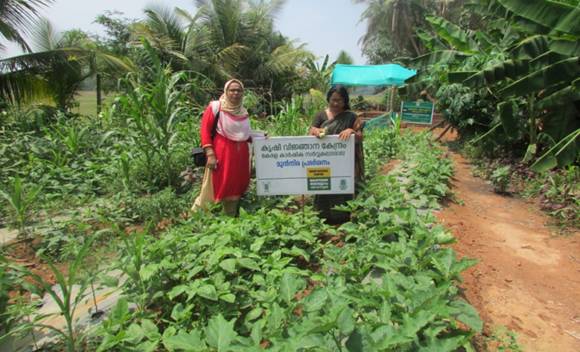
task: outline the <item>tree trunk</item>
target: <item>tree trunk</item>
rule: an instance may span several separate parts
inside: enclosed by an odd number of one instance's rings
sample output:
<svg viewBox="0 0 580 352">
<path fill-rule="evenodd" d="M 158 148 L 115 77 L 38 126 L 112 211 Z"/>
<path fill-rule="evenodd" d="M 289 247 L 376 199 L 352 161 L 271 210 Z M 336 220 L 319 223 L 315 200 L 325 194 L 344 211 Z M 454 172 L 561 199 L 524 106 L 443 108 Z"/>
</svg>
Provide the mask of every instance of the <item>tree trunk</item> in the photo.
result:
<svg viewBox="0 0 580 352">
<path fill-rule="evenodd" d="M 97 114 L 98 116 L 101 111 L 102 106 L 101 87 L 101 76 L 98 72 L 96 75 L 96 97 Z"/>
</svg>

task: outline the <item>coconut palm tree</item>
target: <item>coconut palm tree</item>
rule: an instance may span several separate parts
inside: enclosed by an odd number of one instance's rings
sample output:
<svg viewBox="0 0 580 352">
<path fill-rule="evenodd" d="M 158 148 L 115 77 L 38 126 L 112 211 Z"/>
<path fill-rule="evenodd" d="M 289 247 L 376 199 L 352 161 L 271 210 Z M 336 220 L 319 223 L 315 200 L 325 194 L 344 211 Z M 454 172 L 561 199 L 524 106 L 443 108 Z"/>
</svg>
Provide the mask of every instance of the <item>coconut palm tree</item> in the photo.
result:
<svg viewBox="0 0 580 352">
<path fill-rule="evenodd" d="M 161 53 L 160 57 L 175 70 L 185 69 L 201 73 L 219 86 L 230 77 L 240 78 L 250 87 L 262 89 L 276 95 L 288 94 L 288 86 L 297 75 L 295 72 L 298 64 L 311 54 L 305 50 L 303 45 L 293 43 L 273 29 L 273 17 L 285 2 L 281 1 L 258 2 L 229 0 L 198 0 L 197 10 L 193 15 L 182 9 L 170 11 L 162 7 L 150 7 L 146 10 L 147 18 L 137 29 L 136 36 L 145 37 L 149 43 Z"/>
<path fill-rule="evenodd" d="M 14 57 L 0 59 L 0 98 L 6 102 L 19 104 L 24 101 L 32 100 L 41 97 L 47 97 L 51 98 L 59 110 L 68 111 L 81 82 L 96 73 L 98 67 L 105 66 L 121 70 L 131 70 L 133 66 L 127 61 L 99 51 L 94 44 L 85 33 L 75 30 L 57 34 L 48 20 L 42 18 L 31 31 L 33 36 L 32 52 Z"/>
<path fill-rule="evenodd" d="M 398 57 L 417 57 L 429 51 L 421 39 L 421 31 L 429 26 L 425 18 L 429 15 L 436 15 L 450 20 L 459 17 L 463 8 L 464 0 L 352 0 L 356 3 L 365 3 L 369 5 L 360 18 L 367 21 L 367 32 L 361 39 L 363 50 L 373 61 L 378 61 L 376 56 L 385 56 L 384 60 Z M 385 48 L 385 46 L 392 46 L 392 48 Z"/>
<path fill-rule="evenodd" d="M 425 5 L 431 1 L 417 0 L 355 0 L 356 3 L 367 3 L 368 7 L 363 13 L 361 19 L 367 20 L 367 32 L 361 39 L 363 47 L 371 45 L 372 42 L 383 36 L 388 37 L 395 48 L 399 56 L 418 56 L 424 53 L 424 48 L 416 33 L 416 29 L 424 26 Z"/>
</svg>

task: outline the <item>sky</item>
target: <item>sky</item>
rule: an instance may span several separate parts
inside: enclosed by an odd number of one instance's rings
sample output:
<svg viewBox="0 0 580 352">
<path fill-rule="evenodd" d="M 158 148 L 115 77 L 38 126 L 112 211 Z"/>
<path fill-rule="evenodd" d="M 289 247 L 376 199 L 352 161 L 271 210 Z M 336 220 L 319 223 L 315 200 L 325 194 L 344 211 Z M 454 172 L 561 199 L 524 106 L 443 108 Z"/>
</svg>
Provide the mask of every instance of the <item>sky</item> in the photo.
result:
<svg viewBox="0 0 580 352">
<path fill-rule="evenodd" d="M 307 44 L 307 49 L 322 59 L 327 53 L 333 61 L 341 50 L 345 50 L 353 59 L 355 64 L 363 64 L 367 61 L 362 56 L 358 42 L 367 29 L 364 23 L 359 23 L 360 17 L 366 5 L 353 4 L 352 0 L 286 0 L 285 5 L 275 19 L 275 27 L 285 36 L 299 43 Z M 50 20 L 56 30 L 60 32 L 71 29 L 78 29 L 97 34 L 104 34 L 103 27 L 93 22 L 97 15 L 102 14 L 105 10 L 123 12 L 123 17 L 138 19 L 143 18 L 143 9 L 149 4 L 160 4 L 170 7 L 179 7 L 193 13 L 195 8 L 193 0 L 154 1 L 150 0 L 55 0 L 51 6 L 40 10 L 42 15 Z M 1 56 L 12 56 L 20 53 L 15 45 L 7 45 L 8 49 Z"/>
</svg>

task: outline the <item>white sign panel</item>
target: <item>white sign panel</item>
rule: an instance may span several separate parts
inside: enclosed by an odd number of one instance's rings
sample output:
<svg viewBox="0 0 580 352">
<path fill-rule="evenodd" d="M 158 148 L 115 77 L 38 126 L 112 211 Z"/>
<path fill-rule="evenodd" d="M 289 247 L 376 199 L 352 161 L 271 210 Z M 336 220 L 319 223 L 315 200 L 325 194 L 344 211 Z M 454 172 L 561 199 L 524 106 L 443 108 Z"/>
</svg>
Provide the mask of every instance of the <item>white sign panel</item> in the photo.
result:
<svg viewBox="0 0 580 352">
<path fill-rule="evenodd" d="M 267 138 L 254 138 L 253 143 L 256 171 L 257 193 L 262 196 L 273 195 L 318 194 L 354 194 L 354 135 L 346 141 L 339 140 L 338 136 L 332 135 L 320 139 L 312 136 L 275 137 Z"/>
</svg>

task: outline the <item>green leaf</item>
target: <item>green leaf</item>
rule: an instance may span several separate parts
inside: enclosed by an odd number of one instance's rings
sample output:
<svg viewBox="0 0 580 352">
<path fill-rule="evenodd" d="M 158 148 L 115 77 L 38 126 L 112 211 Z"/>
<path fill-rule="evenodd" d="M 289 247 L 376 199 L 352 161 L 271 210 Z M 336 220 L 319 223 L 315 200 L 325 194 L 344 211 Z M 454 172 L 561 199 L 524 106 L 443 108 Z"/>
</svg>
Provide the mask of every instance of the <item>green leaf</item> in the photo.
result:
<svg viewBox="0 0 580 352">
<path fill-rule="evenodd" d="M 506 0 L 498 0 L 503 6 L 519 16 L 526 18 L 548 28 L 576 35 L 580 35 L 580 21 L 577 20 L 580 15 L 579 7 L 561 2 L 551 1 Z"/>
<path fill-rule="evenodd" d="M 467 53 L 454 50 L 438 50 L 417 57 L 411 60 L 413 67 L 419 66 L 420 67 L 427 67 L 436 64 L 445 64 L 450 63 L 456 60 L 462 60 L 472 55 Z"/>
<path fill-rule="evenodd" d="M 522 162 L 527 163 L 532 160 L 532 158 L 536 155 L 537 149 L 537 145 L 535 144 L 529 144 L 526 151 L 524 158 L 523 157 Z"/>
<path fill-rule="evenodd" d="M 440 337 L 433 340 L 429 341 L 428 345 L 420 347 L 417 351 L 420 352 L 437 352 L 450 351 L 448 352 L 458 351 L 465 343 L 469 341 L 469 336 L 463 335 L 458 336 L 448 337 Z"/>
<path fill-rule="evenodd" d="M 347 340 L 346 343 L 347 350 L 350 352 L 362 352 L 364 351 L 363 346 L 363 340 L 362 336 L 358 330 L 354 330 L 350 335 Z"/>
<path fill-rule="evenodd" d="M 241 259 L 237 259 L 237 264 L 244 268 L 255 271 L 260 271 L 260 268 L 258 264 L 253 260 L 249 258 L 239 258 Z"/>
<path fill-rule="evenodd" d="M 448 81 L 451 83 L 461 83 L 478 72 L 474 71 L 455 71 L 453 72 L 449 72 L 447 73 L 448 77 Z"/>
<path fill-rule="evenodd" d="M 513 103 L 510 99 L 509 101 L 504 101 L 498 104 L 499 116 L 501 120 L 501 124 L 506 135 L 511 136 L 518 132 L 518 125 L 516 117 L 514 115 L 514 108 Z"/>
<path fill-rule="evenodd" d="M 555 167 L 559 164 L 557 156 L 571 146 L 576 146 L 576 141 L 580 135 L 580 129 L 576 129 L 576 130 L 561 140 L 538 159 L 535 163 L 531 165 L 531 169 L 537 172 L 543 172 Z"/>
<path fill-rule="evenodd" d="M 145 334 L 144 330 L 139 324 L 135 323 L 132 323 L 127 329 L 126 335 L 124 339 L 125 340 L 130 342 L 131 343 L 136 344 L 142 341 L 145 336 Z"/>
<path fill-rule="evenodd" d="M 297 278 L 296 275 L 285 273 L 282 277 L 280 284 L 280 294 L 283 299 L 289 306 L 295 295 L 301 285 L 302 281 Z"/>
<path fill-rule="evenodd" d="M 125 321 L 129 315 L 129 308 L 127 299 L 123 296 L 115 305 L 111 312 L 111 319 L 117 322 L 121 323 Z"/>
<path fill-rule="evenodd" d="M 158 342 L 159 341 L 144 341 L 135 347 L 135 349 L 141 352 L 153 352 L 157 350 Z"/>
<path fill-rule="evenodd" d="M 188 333 L 181 331 L 178 332 L 177 335 L 163 338 L 163 344 L 168 350 L 172 351 L 176 350 L 193 351 L 206 351 L 207 347 L 203 341 L 201 335 L 201 331 L 193 330 Z"/>
<path fill-rule="evenodd" d="M 207 299 L 212 300 L 217 302 L 218 298 L 215 286 L 206 284 L 207 285 L 203 285 L 197 289 L 196 293 L 200 296 Z"/>
<path fill-rule="evenodd" d="M 236 297 L 234 294 L 228 293 L 220 296 L 219 299 L 229 303 L 235 303 Z"/>
<path fill-rule="evenodd" d="M 417 337 L 415 336 L 409 336 L 405 334 L 399 329 L 396 328 L 391 325 L 383 325 L 374 330 L 371 335 L 371 338 L 374 343 L 373 346 L 374 350 L 396 350 L 395 347 L 399 347 L 404 344 L 411 342 Z"/>
<path fill-rule="evenodd" d="M 255 345 L 259 345 L 262 340 L 263 333 L 263 329 L 265 324 L 265 320 L 261 319 L 254 323 L 252 327 L 250 336 Z"/>
<path fill-rule="evenodd" d="M 323 287 L 315 290 L 310 294 L 303 299 L 304 309 L 307 312 L 312 312 L 321 310 L 325 305 L 327 301 L 328 297 L 327 291 Z"/>
<path fill-rule="evenodd" d="M 249 312 L 248 313 L 245 318 L 248 321 L 252 321 L 260 317 L 262 314 L 264 310 L 260 307 L 256 307 Z"/>
<path fill-rule="evenodd" d="M 279 329 L 282 324 L 283 321 L 285 316 L 284 311 L 277 303 L 273 303 L 271 307 L 268 311 L 267 326 L 269 331 L 275 331 Z"/>
<path fill-rule="evenodd" d="M 204 270 L 204 267 L 202 266 L 198 266 L 191 268 L 187 273 L 187 274 L 186 278 L 189 280 L 191 279 L 199 273 Z"/>
<path fill-rule="evenodd" d="M 477 332 L 481 332 L 483 327 L 483 323 L 478 313 L 475 308 L 463 300 L 457 299 L 459 300 L 452 301 L 450 305 L 453 309 L 451 313 L 455 318 L 463 323 L 469 327 L 473 330 Z"/>
<path fill-rule="evenodd" d="M 158 271 L 159 269 L 159 265 L 157 264 L 147 264 L 140 269 L 139 273 L 142 279 L 142 280 L 146 281 L 151 279 Z"/>
<path fill-rule="evenodd" d="M 191 311 L 193 307 L 192 305 L 188 305 L 186 308 L 182 303 L 179 303 L 173 307 L 170 317 L 177 322 L 182 321 L 189 318 L 190 316 Z"/>
<path fill-rule="evenodd" d="M 350 308 L 348 307 L 342 311 L 338 317 L 337 322 L 340 332 L 344 335 L 348 335 L 352 333 L 355 328 L 355 326 L 354 311 Z"/>
<path fill-rule="evenodd" d="M 144 319 L 141 323 L 143 330 L 146 335 L 150 340 L 159 338 L 161 336 L 159 333 L 158 327 L 152 321 L 148 319 Z"/>
<path fill-rule="evenodd" d="M 104 286 L 111 287 L 115 287 L 115 288 L 119 286 L 119 278 L 117 277 L 112 276 L 108 275 L 104 275 L 99 277 L 100 281 Z"/>
<path fill-rule="evenodd" d="M 253 252 L 259 252 L 266 240 L 266 237 L 260 237 L 256 238 L 250 247 L 250 250 Z"/>
<path fill-rule="evenodd" d="M 168 298 L 171 300 L 172 300 L 182 294 L 188 290 L 188 286 L 186 285 L 180 285 L 173 287 L 167 294 Z"/>
<path fill-rule="evenodd" d="M 569 56 L 580 56 L 580 43 L 577 38 L 575 40 L 563 39 L 556 40 L 552 40 L 549 44 L 549 48 L 553 51 L 562 55 Z"/>
<path fill-rule="evenodd" d="M 479 49 L 475 40 L 471 37 L 469 33 L 465 31 L 460 27 L 452 23 L 441 17 L 431 16 L 427 16 L 426 19 L 432 26 L 440 39 L 441 39 L 448 43 L 450 47 L 464 53 L 471 54 L 476 53 Z"/>
<path fill-rule="evenodd" d="M 223 316 L 220 314 L 217 316 L 215 316 L 210 319 L 206 330 L 207 341 L 210 346 L 214 348 L 219 352 L 224 352 L 229 350 L 232 342 L 236 339 L 237 335 L 234 329 L 235 318 L 230 321 L 225 320 Z"/>
<path fill-rule="evenodd" d="M 237 260 L 233 258 L 229 258 L 222 261 L 219 265 L 222 269 L 230 273 L 235 273 L 236 269 L 236 264 Z"/>
<path fill-rule="evenodd" d="M 542 90 L 557 84 L 563 84 L 574 81 L 580 74 L 580 57 L 572 57 L 541 68 L 532 72 L 528 75 L 510 84 L 498 92 L 504 96 L 508 96 L 513 95 L 522 96 Z"/>
<path fill-rule="evenodd" d="M 450 232 L 443 230 L 438 231 L 434 236 L 435 242 L 437 244 L 450 244 L 455 242 L 456 240 L 454 236 Z"/>
</svg>

